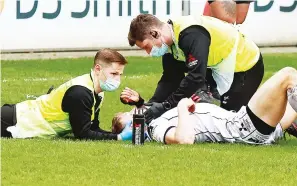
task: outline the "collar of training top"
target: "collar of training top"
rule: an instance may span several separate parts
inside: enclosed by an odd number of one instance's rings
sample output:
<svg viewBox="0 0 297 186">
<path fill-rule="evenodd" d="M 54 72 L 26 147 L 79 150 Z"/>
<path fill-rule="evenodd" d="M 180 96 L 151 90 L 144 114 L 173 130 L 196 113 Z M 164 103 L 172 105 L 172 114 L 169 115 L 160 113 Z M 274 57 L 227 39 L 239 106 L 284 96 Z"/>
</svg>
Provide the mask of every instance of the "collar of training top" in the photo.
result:
<svg viewBox="0 0 297 186">
<path fill-rule="evenodd" d="M 174 28 L 173 21 L 170 19 L 166 22 L 172 26 L 171 33 L 172 35 L 173 45 L 170 46 L 170 48 L 171 52 L 176 59 L 180 58 L 179 57 L 179 53 L 177 48 L 178 44 L 175 37 L 174 32 Z"/>
</svg>

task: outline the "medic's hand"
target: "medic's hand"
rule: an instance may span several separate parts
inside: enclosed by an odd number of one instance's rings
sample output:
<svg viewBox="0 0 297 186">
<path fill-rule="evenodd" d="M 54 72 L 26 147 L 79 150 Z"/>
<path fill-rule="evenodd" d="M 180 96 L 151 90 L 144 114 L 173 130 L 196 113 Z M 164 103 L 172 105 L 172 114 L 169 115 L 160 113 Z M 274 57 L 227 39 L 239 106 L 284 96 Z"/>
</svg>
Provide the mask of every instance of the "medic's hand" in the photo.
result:
<svg viewBox="0 0 297 186">
<path fill-rule="evenodd" d="M 118 140 L 126 141 L 128 140 L 132 140 L 132 121 L 130 121 L 130 122 L 126 124 L 125 128 L 123 130 L 118 136 Z"/>
<path fill-rule="evenodd" d="M 215 101 L 215 99 L 210 92 L 207 92 L 203 90 L 200 89 L 196 91 L 191 97 L 192 100 L 196 103 L 206 103 L 215 104 L 216 99 Z"/>
<path fill-rule="evenodd" d="M 144 100 L 140 97 L 139 93 L 127 87 L 121 92 L 120 99 L 123 104 L 134 105 L 138 107 L 142 106 L 144 102 Z"/>
<path fill-rule="evenodd" d="M 169 103 L 167 102 L 160 103 L 154 102 L 152 103 L 146 103 L 143 105 L 150 107 L 145 113 L 144 111 L 145 120 L 146 124 L 149 124 L 152 120 L 157 118 L 159 117 L 168 110 L 172 108 L 171 107 Z"/>
</svg>

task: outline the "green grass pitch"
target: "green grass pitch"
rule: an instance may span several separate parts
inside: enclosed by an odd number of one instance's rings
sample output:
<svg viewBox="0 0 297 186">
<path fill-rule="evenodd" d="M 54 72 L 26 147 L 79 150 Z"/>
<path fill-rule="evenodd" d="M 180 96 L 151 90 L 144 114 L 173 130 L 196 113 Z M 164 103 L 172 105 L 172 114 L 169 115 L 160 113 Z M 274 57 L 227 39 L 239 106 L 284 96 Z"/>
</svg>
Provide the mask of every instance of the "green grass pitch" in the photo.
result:
<svg viewBox="0 0 297 186">
<path fill-rule="evenodd" d="M 288 136 L 286 140 L 282 140 L 279 144 L 270 146 L 255 146 L 235 144 L 198 144 L 190 146 L 184 146 L 172 145 L 168 146 L 156 143 L 147 143 L 143 146 L 139 147 L 132 146 L 130 142 L 75 141 L 63 139 L 45 140 L 39 139 L 21 140 L 1 139 L 1 176 L 3 185 L 111 185 L 181 185 L 297 185 L 297 139 Z M 1 100 L 1 106 L 5 103 L 15 103 L 26 99 L 32 95 L 40 95 L 45 93 L 51 85 L 58 86 L 69 79 L 89 72 L 92 64 L 92 58 L 82 58 L 78 59 L 37 60 L 19 61 L 2 61 Z M 125 70 L 120 90 L 113 93 L 107 93 L 100 115 L 101 127 L 105 129 L 110 130 L 112 116 L 118 111 L 129 111 L 130 107 L 121 104 L 119 100 L 120 91 L 126 86 L 137 90 L 146 100 L 151 96 L 161 75 L 162 69 L 160 59 L 129 57 L 129 64 Z M 282 67 L 289 66 L 297 68 L 297 54 L 270 54 L 264 55 L 265 67 L 265 80 Z"/>
</svg>

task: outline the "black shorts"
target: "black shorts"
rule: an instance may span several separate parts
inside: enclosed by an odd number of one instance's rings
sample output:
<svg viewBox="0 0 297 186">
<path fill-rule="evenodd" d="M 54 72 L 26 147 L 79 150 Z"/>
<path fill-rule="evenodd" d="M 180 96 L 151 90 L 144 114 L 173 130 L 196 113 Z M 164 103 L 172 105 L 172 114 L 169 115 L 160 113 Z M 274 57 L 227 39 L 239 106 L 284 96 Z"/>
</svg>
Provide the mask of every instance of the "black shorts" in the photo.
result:
<svg viewBox="0 0 297 186">
<path fill-rule="evenodd" d="M 261 53 L 258 62 L 250 69 L 245 72 L 239 72 L 234 74 L 234 77 L 233 82 L 230 88 L 226 93 L 221 96 L 221 107 L 225 109 L 231 111 L 229 110 L 239 111 L 242 106 L 246 106 L 247 105 L 249 101 L 257 90 L 261 83 L 264 75 L 264 65 L 262 56 Z"/>
<path fill-rule="evenodd" d="M 14 104 L 4 104 L 1 108 L 1 137 L 12 137 L 11 133 L 6 130 L 8 127 L 13 126 L 17 123 L 16 114 L 16 105 Z"/>
</svg>

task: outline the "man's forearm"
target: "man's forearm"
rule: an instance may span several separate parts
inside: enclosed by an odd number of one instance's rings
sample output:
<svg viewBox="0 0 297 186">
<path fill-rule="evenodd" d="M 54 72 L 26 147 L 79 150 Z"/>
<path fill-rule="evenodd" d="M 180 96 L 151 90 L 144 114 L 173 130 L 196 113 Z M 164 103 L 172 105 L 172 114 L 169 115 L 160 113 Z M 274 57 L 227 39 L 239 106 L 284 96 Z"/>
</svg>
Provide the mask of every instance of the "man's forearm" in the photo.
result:
<svg viewBox="0 0 297 186">
<path fill-rule="evenodd" d="M 194 124 L 192 120 L 191 122 L 190 114 L 187 109 L 186 107 L 178 107 L 178 124 L 175 133 L 175 140 L 180 144 L 193 144 L 194 142 L 195 137 L 194 128 Z"/>
</svg>

